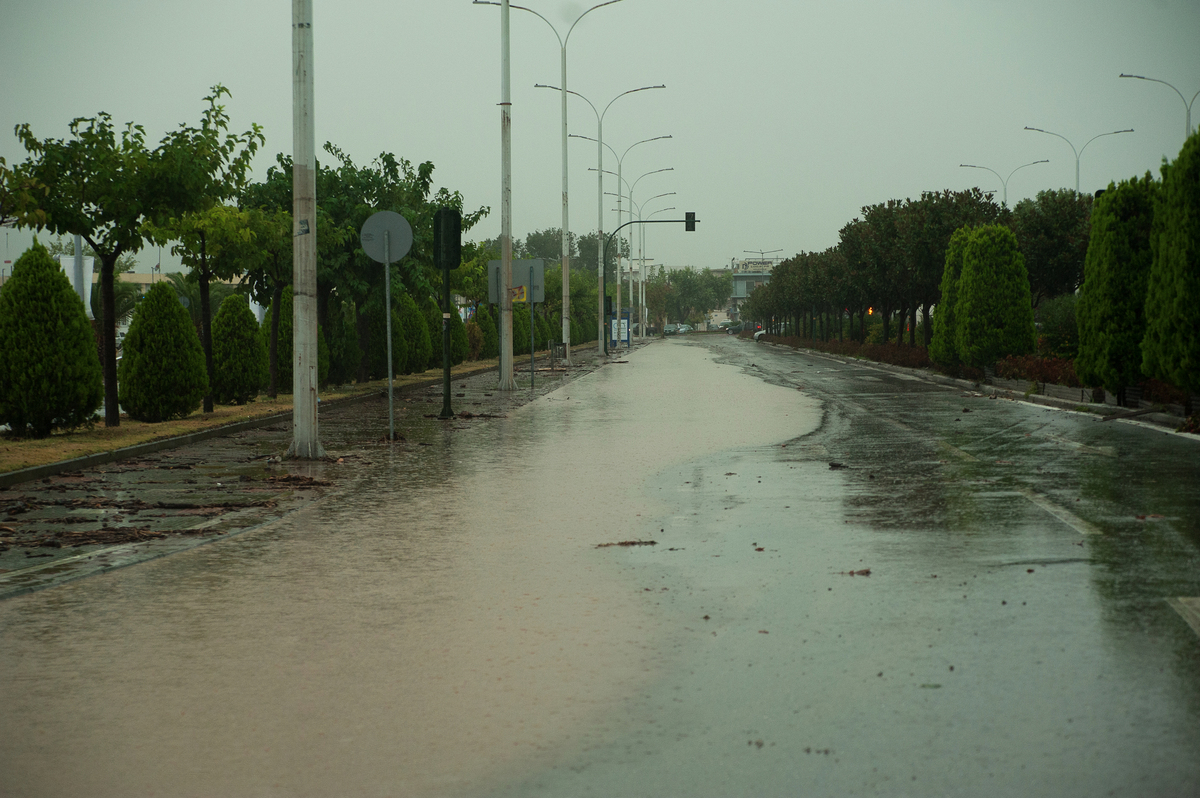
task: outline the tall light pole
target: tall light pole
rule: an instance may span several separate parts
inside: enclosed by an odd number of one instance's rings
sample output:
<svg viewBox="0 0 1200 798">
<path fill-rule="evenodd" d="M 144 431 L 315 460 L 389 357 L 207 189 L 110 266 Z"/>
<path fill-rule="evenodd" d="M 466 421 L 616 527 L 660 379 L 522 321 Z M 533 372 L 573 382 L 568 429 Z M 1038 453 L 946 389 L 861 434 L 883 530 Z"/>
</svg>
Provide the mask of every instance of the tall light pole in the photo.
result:
<svg viewBox="0 0 1200 798">
<path fill-rule="evenodd" d="M 609 0 L 597 4 L 579 14 L 571 24 L 565 36 L 561 35 L 556 27 L 541 14 L 527 7 L 514 5 L 510 6 L 533 14 L 547 23 L 560 42 L 561 82 L 561 124 L 562 144 L 561 149 L 562 171 L 562 212 L 561 235 L 562 300 L 561 322 L 562 326 L 562 340 L 565 346 L 565 354 L 567 365 L 571 365 L 570 310 L 570 269 L 569 264 L 570 240 L 569 225 L 567 123 L 567 44 L 575 26 L 587 14 L 599 8 L 616 3 L 622 0 Z M 494 0 L 473 0 L 473 4 L 502 5 Z"/>
<path fill-rule="evenodd" d="M 619 156 L 611 146 L 604 144 L 613 154 L 617 161 L 618 167 L 617 173 L 618 183 L 617 202 L 618 225 L 621 225 L 622 207 L 622 196 L 620 192 L 620 186 L 623 182 L 622 171 L 624 157 L 635 147 L 645 143 L 672 138 L 672 135 L 662 135 L 638 141 L 632 144 Z M 618 238 L 617 261 L 617 293 L 615 306 L 618 325 L 621 315 L 622 302 L 620 276 L 621 270 L 621 260 L 620 241 Z M 597 141 L 589 137 L 572 134 L 574 137 L 593 141 Z M 632 209 L 629 217 L 632 219 Z M 632 293 L 629 298 L 632 302 Z"/>
<path fill-rule="evenodd" d="M 1128 129 L 1120 130 L 1099 134 L 1090 139 L 1078 151 L 1070 141 L 1060 134 L 1034 127 L 1026 126 L 1025 130 L 1040 132 L 1055 136 L 1067 142 L 1072 149 L 1075 155 L 1076 165 L 1076 182 L 1075 189 L 1078 194 L 1080 187 L 1080 159 L 1083 152 L 1090 143 L 1098 138 L 1117 134 L 1134 132 L 1134 129 Z"/>
<path fill-rule="evenodd" d="M 1019 166 L 1010 172 L 1007 178 L 1002 177 L 999 173 L 989 167 L 966 164 L 960 164 L 960 168 L 969 168 L 984 169 L 993 173 L 1001 180 L 1003 188 L 1003 204 L 1007 207 L 1007 182 L 1015 172 L 1028 166 L 1044 163 L 1049 163 L 1049 160 L 1043 159 Z M 1078 190 L 1078 172 L 1077 174 L 1077 192 Z"/>
<path fill-rule="evenodd" d="M 629 94 L 652 89 L 664 89 L 666 85 L 645 86 L 623 92 L 614 97 L 605 107 L 603 112 L 599 111 L 593 103 L 578 92 L 536 83 L 535 87 L 564 91 L 582 99 L 591 107 L 597 119 L 597 174 L 598 178 L 597 197 L 598 224 L 597 235 L 598 270 L 599 274 L 598 309 L 598 354 L 605 355 L 607 351 L 607 340 L 604 334 L 605 320 L 604 316 L 605 276 L 603 222 L 603 119 L 609 109 L 620 98 Z"/>
<path fill-rule="evenodd" d="M 630 195 L 630 214 L 629 221 L 632 222 L 635 210 L 639 221 L 642 221 L 642 206 L 654 199 L 676 195 L 676 192 L 666 192 L 647 199 L 641 203 L 635 203 Z M 639 258 L 642 265 L 639 274 L 639 284 L 643 289 L 644 277 L 644 248 L 645 226 L 639 224 Z M 644 338 L 644 297 L 641 289 L 637 299 L 639 310 L 639 318 L 641 322 L 639 336 Z M 633 275 L 634 271 L 632 261 L 632 246 L 631 248 L 631 262 L 629 270 L 629 298 L 631 310 L 634 306 Z M 676 209 L 674 207 L 667 209 L 661 209 L 653 213 Z M 606 191 L 609 196 L 619 196 Z"/>
<path fill-rule="evenodd" d="M 1179 96 L 1185 107 L 1185 140 L 1192 134 L 1191 117 L 1191 106 L 1200 94 L 1199 90 L 1189 102 L 1180 91 L 1175 86 L 1162 80 L 1143 76 L 1121 73 L 1119 78 L 1131 78 L 1160 83 L 1167 86 L 1176 92 Z"/>
<path fill-rule="evenodd" d="M 646 338 L 647 311 L 645 297 L 646 265 L 646 259 L 644 254 L 645 244 L 646 225 L 639 225 L 639 255 L 641 263 L 639 273 L 639 283 L 640 333 L 639 337 Z M 643 217 L 642 208 L 646 204 L 655 199 L 676 194 L 676 192 L 667 192 L 647 199 L 638 206 L 639 221 L 650 218 L 654 215 L 671 210 L 675 210 L 674 206 L 659 209 Z"/>
<path fill-rule="evenodd" d="M 318 341 L 317 322 L 315 152 L 312 0 L 292 0 L 293 106 L 293 217 L 295 226 L 293 237 L 293 437 L 287 456 L 303 459 L 319 459 L 325 455 L 318 438 Z"/>
</svg>

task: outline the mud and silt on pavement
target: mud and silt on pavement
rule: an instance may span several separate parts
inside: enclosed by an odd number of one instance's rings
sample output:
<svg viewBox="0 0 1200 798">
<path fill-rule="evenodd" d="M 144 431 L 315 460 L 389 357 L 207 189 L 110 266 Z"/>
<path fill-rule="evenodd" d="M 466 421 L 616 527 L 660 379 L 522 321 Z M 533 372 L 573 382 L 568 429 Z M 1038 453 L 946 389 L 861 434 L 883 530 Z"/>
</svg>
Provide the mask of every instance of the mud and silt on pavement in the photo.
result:
<svg viewBox="0 0 1200 798">
<path fill-rule="evenodd" d="M 320 435 L 329 459 L 323 464 L 283 459 L 291 439 L 291 418 L 286 416 L 269 425 L 80 471 L 70 471 L 0 489 L 0 598 L 42 588 L 90 574 L 168 554 L 270 522 L 319 498 L 353 466 L 370 467 L 383 452 L 419 460 L 436 435 L 503 417 L 510 410 L 593 368 L 595 352 L 576 352 L 573 367 L 537 365 L 534 389 L 528 388 L 528 363 L 516 370 L 521 391 L 497 392 L 495 370 L 457 378 L 452 383 L 452 419 L 439 419 L 443 403 L 442 384 L 395 392 L 396 442 L 387 444 L 388 409 L 386 392 L 330 409 L 320 417 Z"/>
</svg>

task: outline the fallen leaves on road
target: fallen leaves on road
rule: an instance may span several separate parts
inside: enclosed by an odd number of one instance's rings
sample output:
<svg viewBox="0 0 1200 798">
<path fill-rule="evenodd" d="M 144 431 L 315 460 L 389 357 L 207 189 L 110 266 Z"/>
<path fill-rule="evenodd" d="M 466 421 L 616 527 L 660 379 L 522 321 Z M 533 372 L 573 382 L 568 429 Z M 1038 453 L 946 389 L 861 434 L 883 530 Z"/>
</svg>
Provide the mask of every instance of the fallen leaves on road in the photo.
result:
<svg viewBox="0 0 1200 798">
<path fill-rule="evenodd" d="M 861 576 L 871 576 L 871 569 L 867 568 L 866 569 L 854 570 L 849 571 L 845 572 L 838 572 L 838 575 Z"/>
<path fill-rule="evenodd" d="M 596 548 L 600 548 L 616 546 L 626 547 L 639 546 L 651 546 L 658 545 L 656 540 L 626 540 L 628 541 L 613 542 L 600 544 L 596 544 Z"/>
</svg>

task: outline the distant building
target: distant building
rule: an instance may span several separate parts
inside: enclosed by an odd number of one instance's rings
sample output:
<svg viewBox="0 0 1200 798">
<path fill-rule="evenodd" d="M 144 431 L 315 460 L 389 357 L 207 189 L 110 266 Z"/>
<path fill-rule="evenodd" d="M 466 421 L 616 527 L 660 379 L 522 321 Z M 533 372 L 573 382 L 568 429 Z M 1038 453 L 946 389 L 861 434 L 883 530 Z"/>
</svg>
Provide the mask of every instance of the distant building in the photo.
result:
<svg viewBox="0 0 1200 798">
<path fill-rule="evenodd" d="M 732 273 L 733 287 L 727 312 L 730 319 L 735 322 L 740 321 L 739 309 L 742 304 L 758 286 L 769 283 L 773 269 L 777 259 L 753 259 L 741 260 L 733 259 L 729 269 Z"/>
</svg>

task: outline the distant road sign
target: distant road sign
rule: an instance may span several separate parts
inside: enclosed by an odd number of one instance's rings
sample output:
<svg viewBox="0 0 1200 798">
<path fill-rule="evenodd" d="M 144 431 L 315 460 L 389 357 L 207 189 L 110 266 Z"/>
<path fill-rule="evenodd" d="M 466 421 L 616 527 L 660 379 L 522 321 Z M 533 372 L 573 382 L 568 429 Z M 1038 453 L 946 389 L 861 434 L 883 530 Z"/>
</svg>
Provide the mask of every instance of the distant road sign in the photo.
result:
<svg viewBox="0 0 1200 798">
<path fill-rule="evenodd" d="M 533 282 L 532 287 L 533 303 L 545 303 L 544 288 L 544 259 L 513 259 L 512 264 L 512 279 L 511 286 L 515 288 L 529 285 L 530 267 L 533 266 Z M 500 303 L 499 278 L 499 272 L 502 262 L 498 260 L 490 260 L 488 269 L 489 281 L 489 302 L 496 304 Z M 514 301 L 528 301 L 528 293 L 525 298 L 512 300 Z"/>
</svg>

